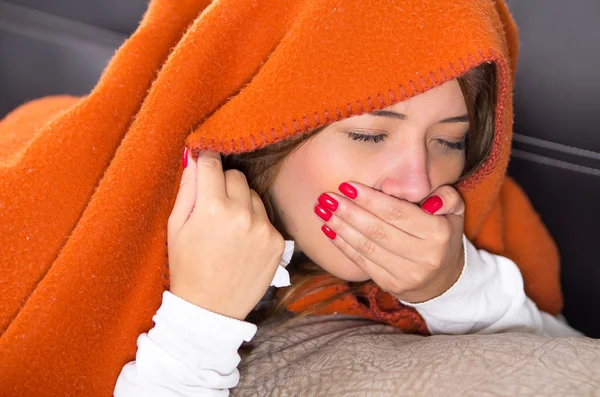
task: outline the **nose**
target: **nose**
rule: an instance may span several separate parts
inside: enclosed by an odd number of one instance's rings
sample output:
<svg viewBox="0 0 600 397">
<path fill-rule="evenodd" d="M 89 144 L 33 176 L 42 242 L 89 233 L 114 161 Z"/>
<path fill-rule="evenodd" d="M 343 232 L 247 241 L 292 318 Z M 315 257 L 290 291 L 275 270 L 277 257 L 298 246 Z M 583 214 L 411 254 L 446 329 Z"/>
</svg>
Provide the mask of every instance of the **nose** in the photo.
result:
<svg viewBox="0 0 600 397">
<path fill-rule="evenodd" d="M 380 186 L 380 190 L 389 195 L 415 203 L 419 203 L 431 193 L 432 187 L 428 172 L 427 155 L 423 152 L 418 153 L 412 152 L 390 161 L 381 180 Z"/>
</svg>

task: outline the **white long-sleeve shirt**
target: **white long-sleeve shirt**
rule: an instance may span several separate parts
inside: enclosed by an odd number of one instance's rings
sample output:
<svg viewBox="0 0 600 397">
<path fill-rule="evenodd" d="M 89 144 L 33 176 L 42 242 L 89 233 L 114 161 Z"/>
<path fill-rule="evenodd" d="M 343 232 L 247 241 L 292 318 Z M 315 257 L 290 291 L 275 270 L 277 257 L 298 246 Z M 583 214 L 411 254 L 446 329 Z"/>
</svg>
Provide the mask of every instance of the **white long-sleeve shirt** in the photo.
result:
<svg viewBox="0 0 600 397">
<path fill-rule="evenodd" d="M 114 393 L 114 397 L 189 396 L 229 396 L 229 389 L 238 385 L 239 373 L 237 367 L 240 361 L 238 350 L 243 341 L 251 341 L 258 328 L 253 324 L 217 314 L 194 305 L 166 291 L 163 295 L 163 303 L 153 318 L 155 325 L 149 332 L 139 336 L 136 360 L 125 365 L 117 381 Z M 584 335 L 569 326 L 563 320 L 541 311 L 525 294 L 522 276 L 516 264 L 509 259 L 477 249 L 463 236 L 465 261 L 462 273 L 457 282 L 443 294 L 426 302 L 415 304 L 403 303 L 414 307 L 425 320 L 431 334 L 487 334 L 503 332 L 524 332 L 556 337 Z"/>
</svg>

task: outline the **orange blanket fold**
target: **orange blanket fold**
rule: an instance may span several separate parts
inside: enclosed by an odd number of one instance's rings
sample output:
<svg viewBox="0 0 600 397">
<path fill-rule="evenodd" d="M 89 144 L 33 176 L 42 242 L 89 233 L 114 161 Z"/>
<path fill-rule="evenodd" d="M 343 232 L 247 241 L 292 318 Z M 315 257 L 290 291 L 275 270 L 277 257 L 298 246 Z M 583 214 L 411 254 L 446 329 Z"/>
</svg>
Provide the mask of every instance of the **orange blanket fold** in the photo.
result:
<svg viewBox="0 0 600 397">
<path fill-rule="evenodd" d="M 476 246 L 514 259 L 523 273 L 527 293 L 545 312 L 558 313 L 562 308 L 557 248 L 519 186 L 505 176 L 510 150 L 512 119 L 512 89 L 517 52 L 516 28 L 502 0 L 419 1 L 359 0 L 273 0 L 249 1 L 152 0 L 137 31 L 120 47 L 89 96 L 79 98 L 64 96 L 40 99 L 23 105 L 0 122 L 0 388 L 2 396 L 109 396 L 122 366 L 135 357 L 137 335 L 149 329 L 167 281 L 166 227 L 181 178 L 180 158 L 184 143 L 195 153 L 204 148 L 227 153 L 249 151 L 332 122 L 409 98 L 459 75 L 483 62 L 495 62 L 498 73 L 498 102 L 495 137 L 491 155 L 482 170 L 459 186 L 467 207 L 465 233 Z M 373 289 L 380 304 L 369 316 L 418 332 L 418 314 L 395 315 L 388 296 Z M 347 297 L 325 310 L 354 313 L 352 297 Z M 289 310 L 300 310 L 311 302 L 299 301 Z M 306 297 L 316 302 L 327 297 L 325 293 Z"/>
</svg>

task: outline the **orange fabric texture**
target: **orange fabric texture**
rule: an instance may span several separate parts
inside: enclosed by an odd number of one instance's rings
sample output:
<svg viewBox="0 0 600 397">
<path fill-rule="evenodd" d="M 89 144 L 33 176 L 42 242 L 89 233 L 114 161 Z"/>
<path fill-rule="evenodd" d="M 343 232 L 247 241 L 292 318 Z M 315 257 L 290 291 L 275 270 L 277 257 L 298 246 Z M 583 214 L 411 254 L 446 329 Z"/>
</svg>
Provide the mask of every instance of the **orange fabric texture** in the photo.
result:
<svg viewBox="0 0 600 397">
<path fill-rule="evenodd" d="M 502 0 L 371 0 L 263 0 L 259 1 L 153 0 L 138 29 L 119 49 L 90 94 L 82 98 L 63 96 L 31 101 L 12 112 L 0 124 L 0 388 L 3 396 L 110 396 L 121 367 L 135 357 L 137 336 L 149 329 L 167 283 L 166 226 L 181 179 L 180 157 L 185 142 L 195 156 L 203 148 L 226 153 L 248 151 L 335 121 L 401 101 L 447 81 L 483 62 L 496 62 L 499 75 L 495 138 L 491 155 L 481 171 L 459 186 L 466 205 L 465 235 L 477 246 L 514 259 L 523 272 L 527 293 L 542 310 L 555 314 L 562 310 L 558 255 L 554 243 L 522 191 L 505 175 L 512 135 L 512 89 L 517 52 L 516 28 Z M 360 305 L 349 295 L 322 311 L 352 313 L 384 321 L 410 331 L 427 333 L 421 318 L 375 286 L 370 286 L 371 309 Z M 289 310 L 300 310 L 325 298 L 333 291 L 326 289 L 297 301 Z"/>
</svg>

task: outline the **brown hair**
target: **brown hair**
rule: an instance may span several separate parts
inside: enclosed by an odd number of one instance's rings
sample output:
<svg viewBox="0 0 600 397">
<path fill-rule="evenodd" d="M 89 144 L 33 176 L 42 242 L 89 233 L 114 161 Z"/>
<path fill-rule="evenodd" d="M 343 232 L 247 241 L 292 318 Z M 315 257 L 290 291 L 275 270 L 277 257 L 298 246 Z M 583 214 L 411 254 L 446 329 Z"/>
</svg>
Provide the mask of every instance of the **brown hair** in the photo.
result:
<svg viewBox="0 0 600 397">
<path fill-rule="evenodd" d="M 490 151 L 494 132 L 494 119 L 496 104 L 496 86 L 495 65 L 486 63 L 472 69 L 457 79 L 465 99 L 469 117 L 470 127 L 466 142 L 466 156 L 465 167 L 459 180 L 463 180 L 473 174 L 485 161 Z M 224 169 L 238 168 L 246 175 L 250 187 L 256 191 L 262 199 L 270 219 L 274 226 L 287 238 L 285 228 L 277 217 L 270 198 L 270 188 L 284 160 L 287 156 L 325 128 L 324 126 L 251 152 L 223 156 Z M 286 288 L 278 301 L 273 298 L 272 286 L 256 309 L 248 316 L 247 320 L 256 323 L 260 323 L 270 316 L 282 313 L 288 305 L 297 299 L 298 292 L 316 276 L 328 273 L 302 253 L 295 253 L 288 267 L 291 275 L 292 286 Z M 350 293 L 356 294 L 358 299 L 363 300 L 358 291 L 365 282 L 349 282 L 337 279 L 334 283 L 348 283 Z M 331 299 L 295 316 L 296 320 L 314 312 L 340 297 L 336 296 Z"/>
</svg>

